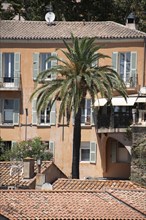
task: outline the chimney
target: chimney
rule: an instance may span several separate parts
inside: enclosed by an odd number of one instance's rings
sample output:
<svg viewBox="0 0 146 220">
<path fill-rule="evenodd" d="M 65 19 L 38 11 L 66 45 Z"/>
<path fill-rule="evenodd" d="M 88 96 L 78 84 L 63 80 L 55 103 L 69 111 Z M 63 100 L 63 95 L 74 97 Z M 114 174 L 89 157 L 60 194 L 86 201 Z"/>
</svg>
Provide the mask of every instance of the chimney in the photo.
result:
<svg viewBox="0 0 146 220">
<path fill-rule="evenodd" d="M 28 179 L 35 177 L 34 176 L 34 159 L 29 157 L 28 157 L 24 159 L 23 162 L 24 163 L 23 168 L 23 178 Z"/>
<path fill-rule="evenodd" d="M 43 185 L 45 182 L 45 174 L 39 173 L 37 173 L 36 178 L 36 187 L 35 188 L 39 190 L 41 190 Z"/>
<path fill-rule="evenodd" d="M 136 18 L 134 13 L 133 12 L 129 14 L 126 20 L 126 27 L 130 28 L 131 29 L 137 29 L 136 24 Z"/>
</svg>

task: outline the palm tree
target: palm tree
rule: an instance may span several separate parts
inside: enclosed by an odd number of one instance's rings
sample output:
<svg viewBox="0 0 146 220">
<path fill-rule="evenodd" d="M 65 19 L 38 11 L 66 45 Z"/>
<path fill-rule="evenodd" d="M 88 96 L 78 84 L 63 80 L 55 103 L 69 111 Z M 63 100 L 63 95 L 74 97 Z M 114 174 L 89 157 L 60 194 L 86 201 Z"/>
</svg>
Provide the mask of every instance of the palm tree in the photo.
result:
<svg viewBox="0 0 146 220">
<path fill-rule="evenodd" d="M 38 112 L 46 107 L 50 103 L 51 107 L 56 100 L 61 100 L 59 111 L 59 122 L 67 110 L 67 112 L 71 115 L 72 112 L 74 115 L 74 126 L 73 139 L 72 174 L 72 178 L 79 178 L 79 159 L 81 136 L 81 114 L 82 102 L 88 93 L 90 96 L 93 103 L 99 96 L 107 98 L 109 100 L 111 99 L 114 91 L 118 91 L 122 96 L 126 97 L 125 86 L 117 73 L 113 71 L 111 67 L 107 66 L 98 66 L 97 63 L 101 58 L 105 58 L 106 56 L 98 52 L 100 47 L 96 45 L 94 38 L 90 39 L 86 38 L 80 39 L 72 35 L 71 40 L 72 44 L 69 44 L 65 41 L 66 50 L 61 50 L 65 56 L 67 60 L 64 60 L 58 57 L 51 57 L 48 59 L 56 59 L 60 64 L 44 72 L 40 73 L 37 79 L 37 82 L 43 82 L 43 84 L 38 86 L 32 94 L 31 99 L 35 96 L 37 97 L 37 110 Z M 51 81 L 44 81 L 52 72 L 57 74 L 57 78 Z"/>
</svg>

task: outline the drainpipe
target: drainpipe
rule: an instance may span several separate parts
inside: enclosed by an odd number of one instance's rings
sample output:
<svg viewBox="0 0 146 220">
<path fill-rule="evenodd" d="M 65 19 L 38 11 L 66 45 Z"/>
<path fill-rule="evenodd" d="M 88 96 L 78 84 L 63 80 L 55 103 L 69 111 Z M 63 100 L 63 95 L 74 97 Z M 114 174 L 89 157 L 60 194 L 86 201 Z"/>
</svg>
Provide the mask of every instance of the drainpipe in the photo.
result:
<svg viewBox="0 0 146 220">
<path fill-rule="evenodd" d="M 143 69 L 143 80 L 142 85 L 144 88 L 145 84 L 145 77 L 146 71 L 145 73 L 146 63 L 146 36 L 144 39 L 144 56 Z"/>
</svg>

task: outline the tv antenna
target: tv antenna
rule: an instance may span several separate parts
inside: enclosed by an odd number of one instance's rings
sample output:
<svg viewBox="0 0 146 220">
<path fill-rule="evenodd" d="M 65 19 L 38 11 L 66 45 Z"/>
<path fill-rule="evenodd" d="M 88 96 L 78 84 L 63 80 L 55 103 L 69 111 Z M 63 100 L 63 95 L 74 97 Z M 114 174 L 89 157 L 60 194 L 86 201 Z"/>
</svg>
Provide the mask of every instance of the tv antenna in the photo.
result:
<svg viewBox="0 0 146 220">
<path fill-rule="evenodd" d="M 55 14 L 51 11 L 53 11 L 53 8 L 51 2 L 50 2 L 49 6 L 46 6 L 47 11 L 48 11 L 45 16 L 45 21 L 46 19 L 47 23 L 52 24 L 50 23 L 54 22 L 55 18 Z"/>
</svg>

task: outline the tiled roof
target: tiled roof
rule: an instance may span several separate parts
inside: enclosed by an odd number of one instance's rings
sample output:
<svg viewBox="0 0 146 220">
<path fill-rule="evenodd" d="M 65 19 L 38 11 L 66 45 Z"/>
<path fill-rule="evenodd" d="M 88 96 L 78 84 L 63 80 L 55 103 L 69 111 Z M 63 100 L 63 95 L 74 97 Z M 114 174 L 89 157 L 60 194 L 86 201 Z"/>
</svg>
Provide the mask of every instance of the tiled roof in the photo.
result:
<svg viewBox="0 0 146 220">
<path fill-rule="evenodd" d="M 0 186 L 4 186 L 17 185 L 25 187 L 27 187 L 34 181 L 36 177 L 29 179 L 24 179 L 23 176 L 23 162 L 18 162 L 16 166 L 16 162 L 0 162 Z M 53 162 L 51 161 L 43 161 L 41 167 L 41 173 L 44 173 L 46 169 L 50 167 L 51 166 Z M 35 162 L 34 173 L 35 175 L 37 172 L 37 167 Z M 12 165 L 13 166 L 15 166 L 13 170 L 11 170 Z"/>
<path fill-rule="evenodd" d="M 44 21 L 19 21 L 1 20 L 0 23 L 0 39 L 32 39 L 36 40 L 39 39 L 43 40 L 54 39 L 70 39 L 72 33 L 79 38 L 88 37 L 90 38 L 95 37 L 98 39 L 133 39 L 142 38 L 146 37 L 146 33 L 136 30 L 130 29 L 125 26 L 111 21 L 95 22 L 74 22 L 58 21 L 51 25 L 46 25 L 48 24 Z"/>
<path fill-rule="evenodd" d="M 146 213 L 144 201 L 146 195 L 144 190 L 126 191 L 115 191 L 113 190 L 109 192 L 108 191 L 102 192 L 103 191 L 97 192 L 93 191 L 87 192 L 80 191 L 76 192 L 60 191 L 45 191 L 11 190 L 13 191 L 5 190 L 1 190 L 0 193 L 1 202 L 0 203 L 0 214 L 6 217 L 10 220 L 23 219 L 37 219 L 41 220 L 54 219 L 84 219 L 117 220 L 142 220 L 146 219 Z M 135 200 L 133 199 L 135 196 Z"/>
<path fill-rule="evenodd" d="M 86 180 L 68 179 L 61 179 L 61 178 L 59 179 L 53 183 L 53 189 L 56 190 L 74 190 L 76 191 L 81 190 L 85 191 L 90 190 L 98 190 L 111 188 L 128 189 L 134 189 L 145 188 L 140 185 L 137 184 L 130 181 L 122 180 Z"/>
</svg>

